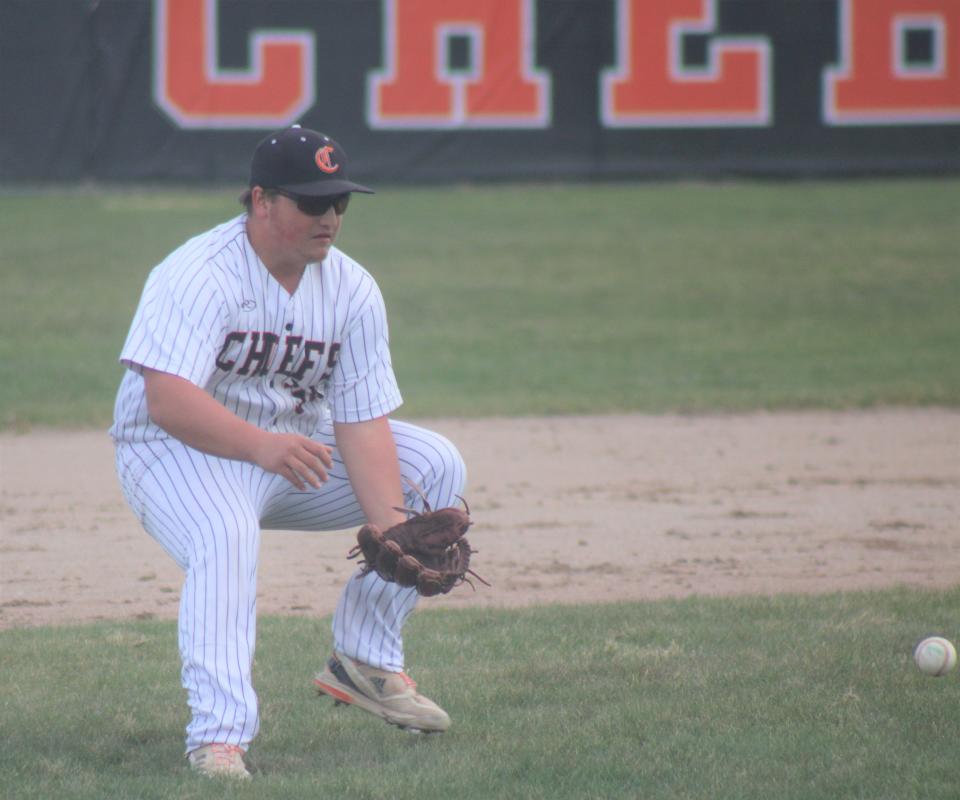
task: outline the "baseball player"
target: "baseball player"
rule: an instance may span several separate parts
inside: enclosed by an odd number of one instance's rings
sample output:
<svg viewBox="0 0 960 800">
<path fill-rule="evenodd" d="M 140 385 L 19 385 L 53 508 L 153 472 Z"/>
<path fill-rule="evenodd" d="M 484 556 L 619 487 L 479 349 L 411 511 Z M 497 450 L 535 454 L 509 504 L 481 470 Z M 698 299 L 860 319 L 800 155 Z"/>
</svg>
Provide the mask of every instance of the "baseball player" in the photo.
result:
<svg viewBox="0 0 960 800">
<path fill-rule="evenodd" d="M 182 678 L 192 716 L 185 732 L 190 766 L 202 773 L 250 778 L 242 757 L 260 727 L 251 671 L 256 635 L 256 578 L 261 529 L 338 530 L 370 522 L 383 530 L 407 518 L 398 508 L 423 509 L 423 497 L 434 509 L 455 505 L 465 485 L 465 466 L 454 445 L 438 434 L 388 417 L 402 402 L 391 363 L 383 298 L 371 274 L 334 246 L 352 192 L 373 193 L 348 179 L 346 154 L 336 140 L 296 125 L 264 138 L 253 155 L 245 213 L 185 242 L 150 273 L 119 360 L 127 368 L 118 392 L 112 429 L 119 480 L 130 506 L 145 528 L 185 572 L 178 623 Z M 416 591 L 358 571 L 344 586 L 333 620 L 334 653 L 314 682 L 320 690 L 404 728 L 434 732 L 450 726 L 448 714 L 420 693 L 405 672 L 401 631 L 418 598 Z"/>
</svg>

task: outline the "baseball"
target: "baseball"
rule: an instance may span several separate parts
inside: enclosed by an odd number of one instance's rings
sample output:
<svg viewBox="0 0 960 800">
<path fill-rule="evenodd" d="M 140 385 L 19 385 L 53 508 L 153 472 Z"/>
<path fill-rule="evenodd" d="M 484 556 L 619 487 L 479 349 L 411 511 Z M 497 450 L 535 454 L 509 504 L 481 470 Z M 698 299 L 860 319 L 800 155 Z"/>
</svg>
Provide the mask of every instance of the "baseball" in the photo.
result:
<svg viewBox="0 0 960 800">
<path fill-rule="evenodd" d="M 953 644 L 947 639 L 937 636 L 933 636 L 924 639 L 916 647 L 914 653 L 914 659 L 920 671 L 926 675 L 937 677 L 945 675 L 955 667 L 957 662 L 957 653 Z"/>
</svg>

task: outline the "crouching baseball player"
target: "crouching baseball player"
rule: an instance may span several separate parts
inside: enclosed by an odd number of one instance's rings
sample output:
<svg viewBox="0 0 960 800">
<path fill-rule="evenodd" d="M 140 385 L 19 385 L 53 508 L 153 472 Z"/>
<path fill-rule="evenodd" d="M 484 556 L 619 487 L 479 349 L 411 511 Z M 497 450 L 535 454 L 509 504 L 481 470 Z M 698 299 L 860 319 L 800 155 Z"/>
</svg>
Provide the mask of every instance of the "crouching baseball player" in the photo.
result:
<svg viewBox="0 0 960 800">
<path fill-rule="evenodd" d="M 112 434 L 120 483 L 134 514 L 185 573 L 179 611 L 179 650 L 191 717 L 186 730 L 186 749 L 191 767 L 206 774 L 251 777 L 242 757 L 259 730 L 258 700 L 250 677 L 256 637 L 256 581 L 261 529 L 340 530 L 368 523 L 382 532 L 408 518 L 402 510 L 455 506 L 465 484 L 465 466 L 454 445 L 438 434 L 388 417 L 402 402 L 391 364 L 384 301 L 368 271 L 334 246 L 352 193 L 372 191 L 348 179 L 347 158 L 337 141 L 295 125 L 266 137 L 255 150 L 242 214 L 184 243 L 150 273 L 119 360 L 127 368 L 117 396 Z M 376 570 L 361 569 L 345 583 L 333 620 L 334 652 L 314 683 L 323 692 L 404 728 L 437 733 L 451 725 L 447 713 L 420 693 L 404 671 L 402 628 L 418 599 L 417 588 L 382 579 Z"/>
</svg>

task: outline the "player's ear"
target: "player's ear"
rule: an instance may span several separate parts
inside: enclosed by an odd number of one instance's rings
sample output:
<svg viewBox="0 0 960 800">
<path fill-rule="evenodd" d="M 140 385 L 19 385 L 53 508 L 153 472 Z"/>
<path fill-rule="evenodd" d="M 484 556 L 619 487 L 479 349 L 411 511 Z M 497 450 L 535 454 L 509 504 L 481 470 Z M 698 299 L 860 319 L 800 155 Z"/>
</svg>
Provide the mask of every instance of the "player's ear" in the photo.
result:
<svg viewBox="0 0 960 800">
<path fill-rule="evenodd" d="M 273 196 L 260 186 L 255 186 L 250 189 L 249 206 L 251 215 L 259 216 L 266 213 L 269 203 Z"/>
</svg>

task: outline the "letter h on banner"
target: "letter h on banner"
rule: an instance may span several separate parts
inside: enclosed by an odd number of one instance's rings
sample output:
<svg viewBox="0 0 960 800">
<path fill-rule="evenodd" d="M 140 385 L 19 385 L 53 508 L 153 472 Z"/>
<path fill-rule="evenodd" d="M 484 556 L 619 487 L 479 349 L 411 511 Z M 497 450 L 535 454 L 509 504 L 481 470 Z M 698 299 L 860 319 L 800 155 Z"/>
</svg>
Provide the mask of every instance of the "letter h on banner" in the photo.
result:
<svg viewBox="0 0 960 800">
<path fill-rule="evenodd" d="M 383 0 L 383 70 L 368 75 L 367 122 L 373 129 L 508 128 L 546 128 L 551 122 L 550 77 L 534 67 L 535 0 Z M 453 38 L 465 38 L 470 44 L 471 63 L 465 71 L 448 67 L 448 49 Z"/>
</svg>

